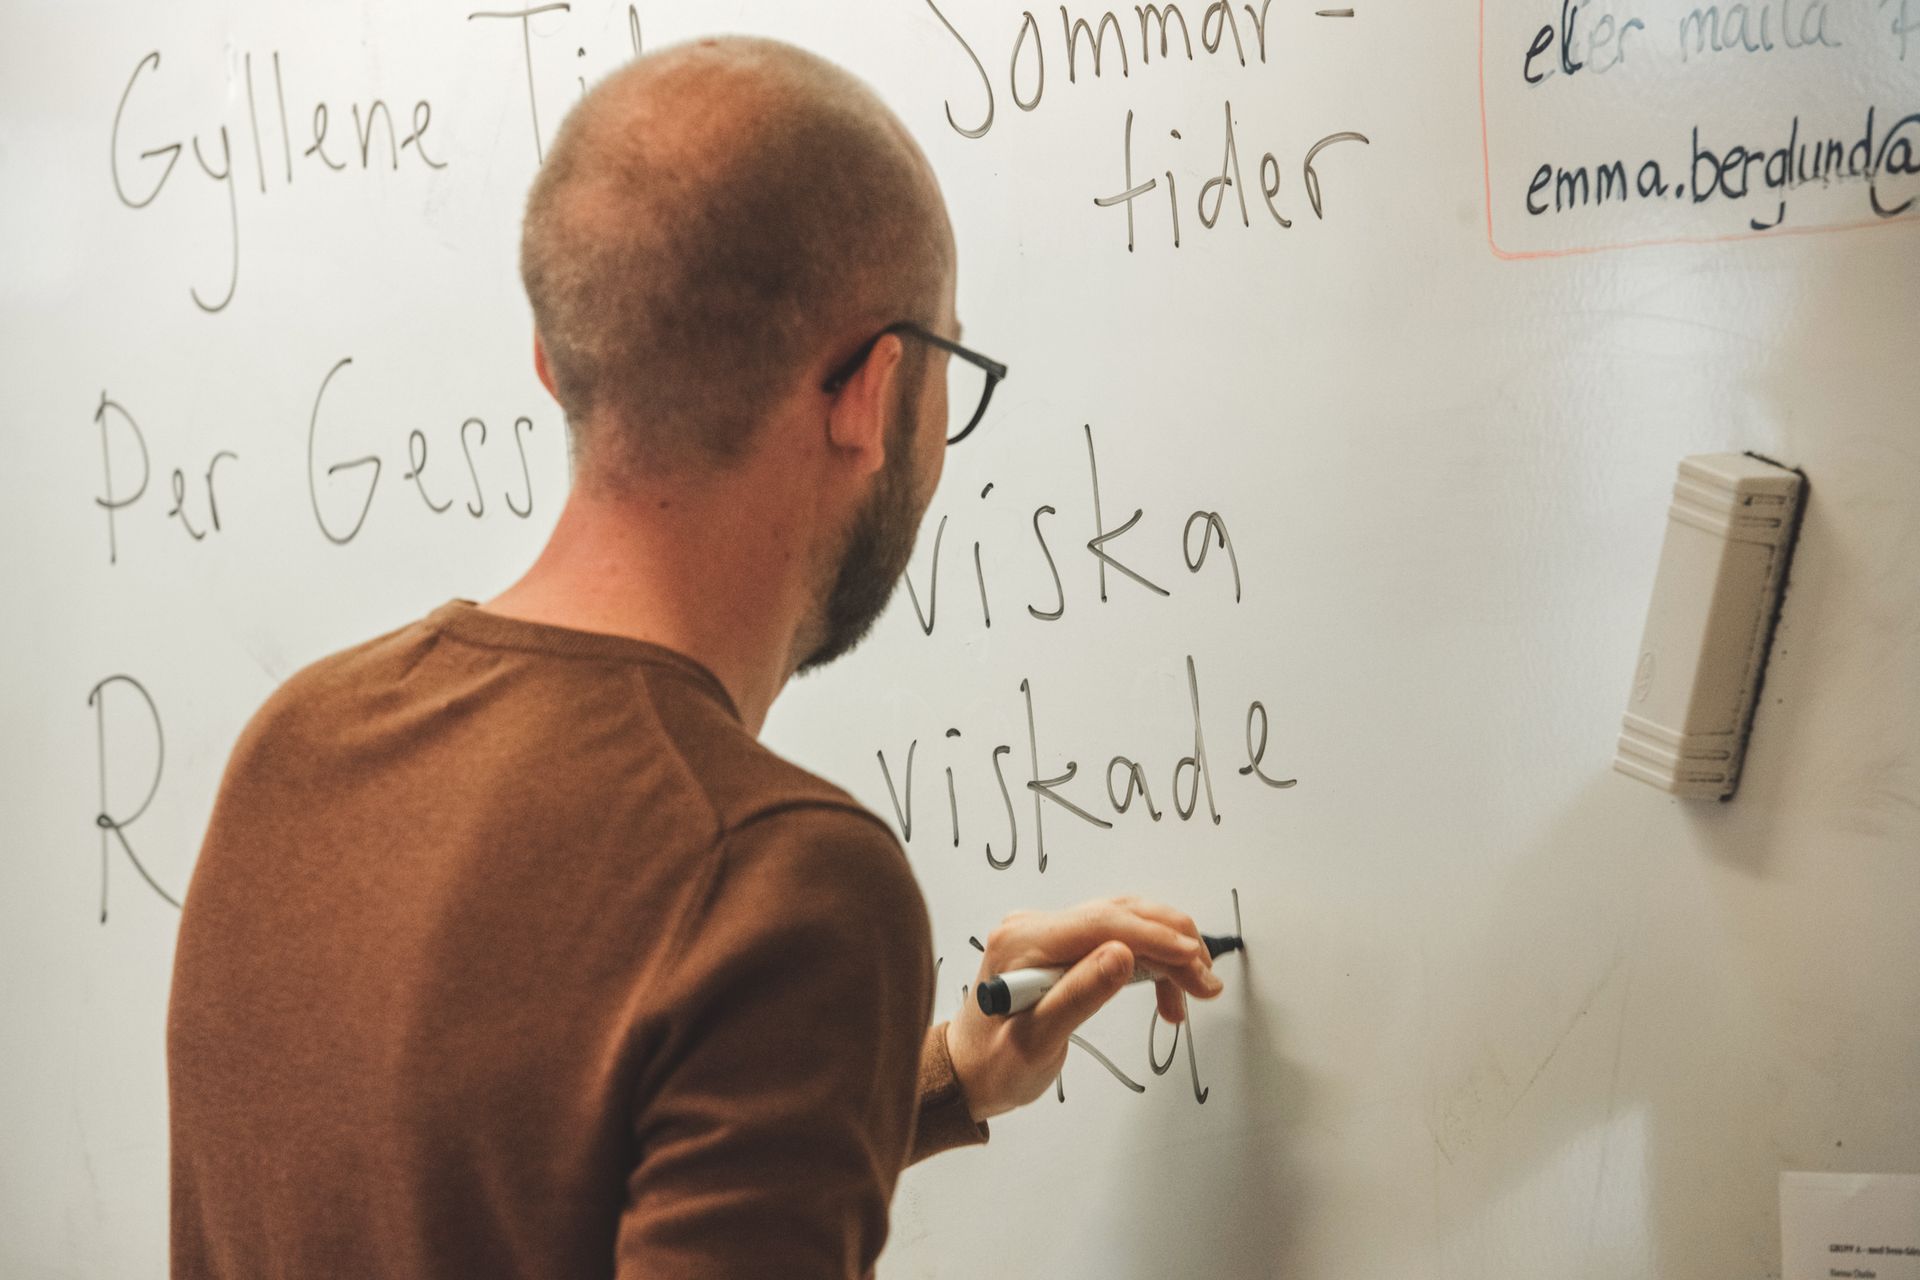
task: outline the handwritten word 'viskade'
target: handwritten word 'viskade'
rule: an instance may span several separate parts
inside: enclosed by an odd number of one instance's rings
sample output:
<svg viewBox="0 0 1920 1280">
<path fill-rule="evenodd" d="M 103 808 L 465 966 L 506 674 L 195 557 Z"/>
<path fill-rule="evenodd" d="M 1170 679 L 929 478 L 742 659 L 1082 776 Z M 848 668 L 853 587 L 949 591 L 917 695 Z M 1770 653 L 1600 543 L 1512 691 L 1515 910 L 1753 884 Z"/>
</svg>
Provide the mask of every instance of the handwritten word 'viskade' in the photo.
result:
<svg viewBox="0 0 1920 1280">
<path fill-rule="evenodd" d="M 1059 773 L 1048 776 L 1044 770 L 1031 681 L 1024 678 L 1019 685 L 1025 716 L 1029 770 L 1023 786 L 1033 797 L 1032 833 L 1037 869 L 1044 873 L 1048 864 L 1045 819 L 1049 803 L 1096 829 L 1111 830 L 1115 823 L 1096 812 L 1101 801 L 1089 799 L 1090 808 L 1066 792 L 1080 771 L 1077 761 L 1069 759 Z M 1193 819 L 1203 799 L 1212 824 L 1223 822 L 1214 792 L 1214 773 L 1207 753 L 1198 671 L 1190 655 L 1185 662 L 1192 730 L 1189 753 L 1179 757 L 1170 770 L 1169 789 L 1175 813 L 1183 822 Z M 1113 754 L 1105 767 L 1105 800 L 1115 817 L 1131 812 L 1137 800 L 1147 820 L 1161 822 L 1165 812 L 1155 803 L 1149 771 L 1135 755 Z M 1270 722 L 1264 704 L 1256 699 L 1248 705 L 1243 723 L 1246 761 L 1236 772 L 1271 789 L 1295 787 L 1297 778 L 1275 778 L 1265 771 Z M 992 839 L 984 842 L 985 861 L 996 871 L 1013 867 L 1019 850 L 1020 829 L 1002 760 L 1014 747 L 1001 742 L 985 754 L 1005 812 L 1004 853 L 996 854 Z M 916 757 L 918 738 L 909 742 L 898 778 L 883 748 L 875 754 L 905 843 L 913 841 Z M 943 761 L 951 842 L 956 849 L 962 843 L 962 813 L 952 754 Z M 946 730 L 943 742 L 956 745 L 964 736 L 955 726 Z M 949 753 L 965 750 L 950 744 Z"/>
</svg>

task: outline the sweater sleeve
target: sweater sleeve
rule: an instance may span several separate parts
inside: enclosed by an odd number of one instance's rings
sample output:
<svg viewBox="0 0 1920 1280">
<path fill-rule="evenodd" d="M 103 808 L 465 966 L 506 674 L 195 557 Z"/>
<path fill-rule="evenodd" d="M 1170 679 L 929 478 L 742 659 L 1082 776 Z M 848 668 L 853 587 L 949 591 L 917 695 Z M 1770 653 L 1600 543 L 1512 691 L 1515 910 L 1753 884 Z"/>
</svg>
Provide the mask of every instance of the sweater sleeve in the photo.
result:
<svg viewBox="0 0 1920 1280">
<path fill-rule="evenodd" d="M 889 1200 L 908 1157 L 916 1115 L 921 1052 L 932 999 L 932 954 L 925 906 L 901 848 L 878 822 L 849 810 L 809 805 L 758 818 L 722 838 L 705 901 L 681 927 L 671 974 L 646 1000 L 662 1010 L 638 1075 L 633 1118 L 634 1158 L 616 1244 L 620 1280 L 751 1275 L 850 1279 L 869 1272 L 886 1238 Z"/>
<path fill-rule="evenodd" d="M 988 1124 L 974 1120 L 962 1085 L 955 1072 L 946 1039 L 946 1023 L 942 1022 L 929 1029 L 924 1039 L 920 1055 L 918 1113 L 909 1163 L 916 1163 L 931 1156 L 956 1147 L 985 1143 L 989 1136 Z"/>
</svg>

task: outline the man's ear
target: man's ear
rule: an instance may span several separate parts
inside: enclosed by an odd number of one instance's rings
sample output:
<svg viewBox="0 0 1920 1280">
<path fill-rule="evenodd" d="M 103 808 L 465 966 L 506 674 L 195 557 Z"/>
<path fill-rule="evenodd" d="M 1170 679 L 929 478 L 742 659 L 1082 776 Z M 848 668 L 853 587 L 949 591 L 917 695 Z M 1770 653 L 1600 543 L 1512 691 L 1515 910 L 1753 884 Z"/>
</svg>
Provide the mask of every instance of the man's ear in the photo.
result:
<svg viewBox="0 0 1920 1280">
<path fill-rule="evenodd" d="M 882 336 L 861 366 L 829 403 L 828 440 L 835 449 L 849 453 L 863 474 L 877 472 L 885 465 L 889 409 L 896 401 L 904 348 L 899 336 L 890 333 Z"/>
<path fill-rule="evenodd" d="M 549 367 L 543 345 L 537 330 L 534 335 L 533 351 L 535 371 L 541 383 L 557 401 L 558 397 L 553 376 Z"/>
</svg>

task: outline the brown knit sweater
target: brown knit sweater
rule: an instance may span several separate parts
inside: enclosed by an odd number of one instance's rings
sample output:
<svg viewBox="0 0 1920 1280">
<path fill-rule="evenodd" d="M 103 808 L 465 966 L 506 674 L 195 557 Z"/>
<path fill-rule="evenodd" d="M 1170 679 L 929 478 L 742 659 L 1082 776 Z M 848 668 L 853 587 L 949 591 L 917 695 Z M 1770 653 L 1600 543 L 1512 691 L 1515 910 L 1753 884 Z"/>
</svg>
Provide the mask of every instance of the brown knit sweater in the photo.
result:
<svg viewBox="0 0 1920 1280">
<path fill-rule="evenodd" d="M 308 667 L 273 694 L 234 749 L 184 907 L 168 1018 L 173 1274 L 177 1277 L 460 1277 L 861 1277 L 885 1240 L 889 1197 L 903 1165 L 942 1148 L 981 1140 L 930 1015 L 933 971 L 925 906 L 901 849 L 885 826 L 841 791 L 784 761 L 754 740 L 714 676 L 690 660 L 645 642 L 511 620 L 456 600 L 416 623 Z"/>
</svg>

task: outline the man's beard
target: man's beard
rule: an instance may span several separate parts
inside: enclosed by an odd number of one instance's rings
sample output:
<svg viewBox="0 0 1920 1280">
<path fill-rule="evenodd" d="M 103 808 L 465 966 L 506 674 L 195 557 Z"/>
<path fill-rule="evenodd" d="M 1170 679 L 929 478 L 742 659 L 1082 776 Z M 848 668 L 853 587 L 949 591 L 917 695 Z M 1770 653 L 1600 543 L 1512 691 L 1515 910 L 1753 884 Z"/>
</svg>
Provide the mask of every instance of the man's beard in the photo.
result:
<svg viewBox="0 0 1920 1280">
<path fill-rule="evenodd" d="M 849 652 L 864 639 L 883 610 L 908 563 L 923 513 L 914 503 L 910 449 L 913 421 L 910 401 L 897 406 L 898 415 L 888 432 L 889 456 L 870 497 L 851 524 L 836 576 L 822 606 L 824 634 L 820 644 L 796 669 L 800 675 L 827 664 Z"/>
</svg>

